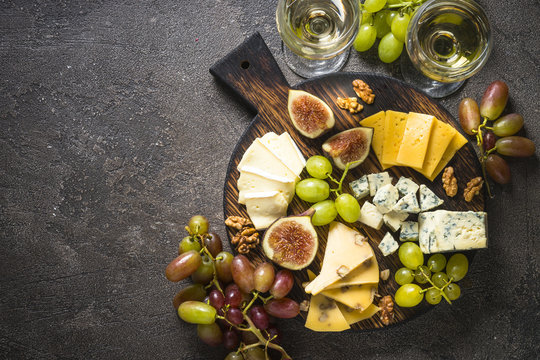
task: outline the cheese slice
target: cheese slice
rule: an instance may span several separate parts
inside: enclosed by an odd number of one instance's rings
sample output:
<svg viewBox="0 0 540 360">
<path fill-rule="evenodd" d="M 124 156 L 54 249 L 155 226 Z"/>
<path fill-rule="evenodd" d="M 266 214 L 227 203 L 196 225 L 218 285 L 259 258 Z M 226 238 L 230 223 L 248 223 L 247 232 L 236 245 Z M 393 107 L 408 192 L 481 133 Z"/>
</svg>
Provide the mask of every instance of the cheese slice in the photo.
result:
<svg viewBox="0 0 540 360">
<path fill-rule="evenodd" d="M 342 313 L 343 316 L 349 325 L 356 323 L 360 321 L 368 319 L 372 317 L 381 310 L 377 305 L 371 304 L 367 309 L 363 310 L 357 310 L 349 308 L 341 304 L 338 304 L 338 307 Z"/>
<path fill-rule="evenodd" d="M 353 309 L 357 309 L 364 310 L 372 304 L 377 287 L 377 285 L 366 284 L 362 285 L 348 286 L 334 289 L 328 289 L 321 292 L 321 294 Z"/>
<path fill-rule="evenodd" d="M 383 170 L 393 165 L 383 163 L 382 159 L 383 153 L 384 134 L 385 118 L 385 111 L 381 111 L 364 119 L 359 122 L 363 127 L 370 127 L 374 129 L 371 145 L 376 156 L 380 163 Z"/>
<path fill-rule="evenodd" d="M 287 203 L 291 202 L 295 193 L 295 182 L 285 178 L 283 178 L 266 173 L 254 168 L 254 172 L 244 171 L 241 172 L 237 182 L 239 193 L 239 197 L 238 202 L 241 204 L 245 204 L 246 193 L 247 194 L 255 192 L 272 191 L 277 191 L 283 194 L 286 199 Z"/>
<path fill-rule="evenodd" d="M 247 212 L 255 228 L 259 230 L 266 228 L 279 218 L 286 215 L 287 213 L 288 202 L 283 194 L 277 191 L 267 191 L 263 192 L 255 192 L 246 194 L 245 197 Z"/>
<path fill-rule="evenodd" d="M 432 174 L 428 176 L 426 175 L 427 178 L 432 181 L 437 177 L 439 173 L 443 170 L 453 157 L 457 151 L 467 143 L 467 139 L 457 131 L 456 132 L 450 143 L 446 149 L 442 157 Z"/>
<path fill-rule="evenodd" d="M 269 132 L 260 138 L 261 143 L 286 165 L 296 176 L 299 176 L 305 166 L 306 161 L 296 145 L 288 133 L 285 132 L 279 136 L 273 132 Z"/>
<path fill-rule="evenodd" d="M 320 294 L 318 295 L 313 295 L 310 300 L 310 304 L 306 320 L 305 327 L 314 331 L 323 332 L 334 332 L 343 331 L 349 329 L 350 327 L 341 311 L 339 309 L 335 301 Z"/>
<path fill-rule="evenodd" d="M 397 157 L 404 133 L 407 120 L 407 114 L 405 113 L 388 110 L 385 115 L 385 119 L 383 141 L 382 163 L 389 165 L 398 165 Z"/>
<path fill-rule="evenodd" d="M 330 285 L 341 279 L 365 261 L 373 257 L 373 252 L 365 237 L 356 230 L 348 227 L 341 223 L 333 221 L 330 225 L 326 247 L 320 274 L 306 286 L 305 293 L 317 294 Z"/>
<path fill-rule="evenodd" d="M 298 177 L 277 157 L 257 138 L 253 142 L 247 149 L 238 165 L 238 170 L 241 171 L 255 172 L 258 170 L 279 177 L 288 179 L 290 181 L 297 181 Z"/>
<path fill-rule="evenodd" d="M 432 128 L 428 146 L 422 168 L 416 169 L 426 177 L 431 175 L 437 166 L 451 141 L 457 131 L 450 125 L 437 120 L 436 120 Z"/>
<path fill-rule="evenodd" d="M 431 133 L 431 129 L 436 119 L 432 115 L 420 114 L 411 112 L 407 116 L 407 120 L 405 129 L 402 140 L 396 160 L 399 165 L 408 166 L 415 168 L 421 168 L 423 165 L 429 143 Z"/>
<path fill-rule="evenodd" d="M 380 274 L 378 264 L 375 256 L 374 255 L 368 260 L 367 260 L 342 279 L 328 286 L 326 289 L 340 288 L 344 286 L 349 286 L 363 284 L 377 284 L 379 281 L 379 276 Z M 373 255 L 373 250 L 371 250 L 371 251 Z"/>
</svg>

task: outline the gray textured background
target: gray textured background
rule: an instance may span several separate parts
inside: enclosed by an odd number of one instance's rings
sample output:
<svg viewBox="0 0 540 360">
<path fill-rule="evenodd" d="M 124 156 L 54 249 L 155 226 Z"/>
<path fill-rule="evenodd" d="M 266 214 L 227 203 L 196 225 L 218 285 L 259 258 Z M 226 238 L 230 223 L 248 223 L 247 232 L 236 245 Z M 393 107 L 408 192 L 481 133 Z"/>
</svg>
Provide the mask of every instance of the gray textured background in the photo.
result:
<svg viewBox="0 0 540 360">
<path fill-rule="evenodd" d="M 214 0 L 210 1 L 43 1 L 0 1 L 0 351 L 0 358 L 43 358 L 216 359 L 224 357 L 225 350 L 209 348 L 197 340 L 194 326 L 179 322 L 170 302 L 179 285 L 166 282 L 162 270 L 175 255 L 182 228 L 193 213 L 207 214 L 215 230 L 224 235 L 222 220 L 222 189 L 228 158 L 253 115 L 226 89 L 216 83 L 207 69 L 254 31 L 260 31 L 291 84 L 301 80 L 285 67 L 279 55 L 280 41 L 274 26 L 275 1 Z M 489 213 L 490 249 L 479 251 L 463 285 L 463 297 L 452 306 L 441 304 L 429 313 L 403 325 L 372 333 L 319 334 L 306 331 L 300 320 L 282 322 L 283 343 L 295 359 L 417 359 L 526 359 L 539 358 L 539 175 L 537 158 L 512 161 L 513 185 L 496 189 L 496 198 L 487 203 Z M 540 7 L 538 1 L 483 1 L 493 26 L 495 47 L 487 66 L 458 93 L 441 101 L 455 117 L 460 97 L 479 97 L 492 80 L 504 79 L 511 90 L 510 107 L 526 118 L 526 134 L 540 145 L 538 106 Z M 399 66 L 381 64 L 373 50 L 363 55 L 353 54 L 344 70 L 374 72 L 399 76 Z"/>
</svg>

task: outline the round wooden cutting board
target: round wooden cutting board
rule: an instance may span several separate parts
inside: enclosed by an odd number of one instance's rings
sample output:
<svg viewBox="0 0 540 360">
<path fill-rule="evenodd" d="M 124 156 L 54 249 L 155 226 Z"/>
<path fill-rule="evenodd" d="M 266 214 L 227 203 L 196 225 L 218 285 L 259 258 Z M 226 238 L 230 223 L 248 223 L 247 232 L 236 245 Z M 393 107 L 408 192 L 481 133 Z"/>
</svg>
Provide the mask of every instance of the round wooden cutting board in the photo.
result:
<svg viewBox="0 0 540 360">
<path fill-rule="evenodd" d="M 259 112 L 241 137 L 231 156 L 224 187 L 224 217 L 237 215 L 248 218 L 245 206 L 238 204 L 237 180 L 239 176 L 237 166 L 245 151 L 255 139 L 270 131 L 280 134 L 286 131 L 291 135 L 306 159 L 313 155 L 322 154 L 321 145 L 326 139 L 340 131 L 359 126 L 359 121 L 382 110 L 390 110 L 430 114 L 442 121 L 450 124 L 459 130 L 458 125 L 447 110 L 426 95 L 403 82 L 386 76 L 362 73 L 337 73 L 307 80 L 293 87 L 313 94 L 324 100 L 334 112 L 336 123 L 332 130 L 317 139 L 308 139 L 299 134 L 291 124 L 287 110 L 288 85 L 274 59 L 258 32 L 210 69 L 211 73 L 232 88 Z M 439 209 L 462 211 L 484 211 L 484 196 L 476 196 L 470 204 L 463 199 L 462 192 L 468 180 L 482 174 L 474 148 L 468 142 L 454 157 L 450 163 L 455 169 L 460 191 L 454 198 L 447 197 L 442 187 L 441 174 L 432 182 L 412 169 L 405 167 L 392 167 L 387 170 L 396 182 L 400 176 L 410 177 L 418 184 L 425 184 L 445 202 Z M 384 224 L 380 231 L 359 223 L 348 224 L 339 218 L 335 219 L 357 229 L 368 237 L 375 254 L 381 270 L 390 269 L 391 275 L 389 279 L 379 283 L 378 291 L 379 295 L 393 295 L 399 286 L 394 280 L 395 271 L 402 266 L 396 253 L 386 257 L 378 250 L 378 245 L 388 229 Z M 352 114 L 337 107 L 335 103 L 337 97 L 355 96 L 351 82 L 358 78 L 369 84 L 376 96 L 374 103 L 370 105 L 364 104 L 364 110 L 357 114 Z M 372 150 L 366 161 L 348 173 L 343 190 L 350 192 L 348 183 L 364 175 L 383 171 Z M 424 301 L 415 308 L 403 308 L 396 306 L 393 324 L 399 323 L 425 312 L 432 307 Z M 316 258 L 308 268 L 318 275 L 324 253 L 329 226 L 317 227 L 319 246 Z M 301 283 L 308 280 L 307 269 L 295 272 L 296 285 L 289 296 L 299 301 L 310 298 L 304 293 Z M 354 324 L 351 328 L 365 330 L 385 327 L 377 315 L 370 319 Z M 288 209 L 288 214 L 299 214 L 312 206 L 295 196 Z M 254 263 L 267 260 L 259 247 L 248 255 Z M 341 170 L 334 169 L 335 178 L 341 177 Z M 310 177 L 304 169 L 301 178 Z M 229 239 L 234 235 L 228 228 Z M 469 260 L 475 252 L 468 252 Z"/>
</svg>

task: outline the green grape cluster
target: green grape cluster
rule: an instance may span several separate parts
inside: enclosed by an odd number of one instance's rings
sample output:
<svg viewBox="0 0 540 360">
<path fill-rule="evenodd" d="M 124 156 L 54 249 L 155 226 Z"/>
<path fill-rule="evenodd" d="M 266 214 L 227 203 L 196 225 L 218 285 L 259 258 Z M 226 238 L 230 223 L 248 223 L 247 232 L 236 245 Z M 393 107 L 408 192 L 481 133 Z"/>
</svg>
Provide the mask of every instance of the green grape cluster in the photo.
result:
<svg viewBox="0 0 540 360">
<path fill-rule="evenodd" d="M 466 256 L 460 253 L 453 254 L 448 260 L 443 254 L 435 254 L 429 257 L 429 258 L 424 266 L 424 257 L 418 245 L 411 242 L 405 242 L 400 248 L 398 253 L 400 261 L 404 266 L 396 271 L 395 276 L 396 283 L 400 285 L 394 296 L 397 305 L 403 307 L 414 307 L 421 303 L 424 298 L 429 304 L 434 305 L 439 304 L 443 297 L 448 303 L 459 298 L 461 294 L 461 289 L 457 282 L 464 278 L 468 271 L 468 260 Z"/>
<path fill-rule="evenodd" d="M 338 214 L 345 221 L 351 223 L 357 221 L 360 215 L 360 206 L 357 200 L 352 195 L 342 192 L 342 185 L 349 167 L 352 163 L 348 164 L 339 181 L 332 176 L 333 168 L 331 162 L 325 157 L 320 155 L 316 155 L 309 158 L 306 163 L 306 170 L 311 177 L 299 181 L 296 185 L 295 191 L 297 196 L 306 202 L 313 203 L 312 208 L 316 210 L 311 220 L 314 226 L 323 226 L 328 224 L 334 220 Z M 326 179 L 338 185 L 332 189 Z M 335 194 L 335 199 L 329 199 L 331 193 Z"/>
<path fill-rule="evenodd" d="M 415 11 L 425 0 L 413 0 L 409 1 L 393 0 L 365 0 L 361 6 L 361 11 L 362 17 L 358 33 L 353 44 L 354 48 L 359 52 L 363 52 L 368 50 L 373 47 L 377 39 L 380 39 L 378 46 L 378 55 L 381 61 L 388 63 L 393 62 L 399 58 L 403 50 L 409 23 Z"/>
</svg>

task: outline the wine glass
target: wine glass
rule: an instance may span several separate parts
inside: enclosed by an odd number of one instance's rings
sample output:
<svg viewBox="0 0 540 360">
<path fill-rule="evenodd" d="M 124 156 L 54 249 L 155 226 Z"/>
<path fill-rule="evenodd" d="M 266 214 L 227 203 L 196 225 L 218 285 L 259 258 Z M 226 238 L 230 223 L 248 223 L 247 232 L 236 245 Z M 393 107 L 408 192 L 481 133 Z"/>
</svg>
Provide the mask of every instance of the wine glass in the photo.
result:
<svg viewBox="0 0 540 360">
<path fill-rule="evenodd" d="M 405 42 L 408 56 L 402 56 L 401 63 L 401 70 L 405 80 L 423 90 L 429 95 L 435 98 L 440 98 L 449 95 L 459 89 L 466 79 L 477 73 L 485 64 L 491 51 L 492 41 L 490 26 L 486 14 L 478 4 L 471 0 L 450 0 L 446 1 L 430 0 L 419 7 L 410 21 Z"/>
<path fill-rule="evenodd" d="M 359 26 L 359 5 L 358 0 L 279 0 L 276 12 L 276 20 L 278 31 L 282 39 L 282 49 L 286 64 L 297 74 L 306 78 L 338 71 L 344 66 L 347 60 L 350 47 L 356 36 Z"/>
</svg>

